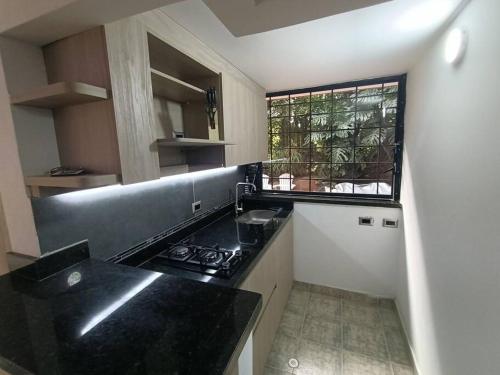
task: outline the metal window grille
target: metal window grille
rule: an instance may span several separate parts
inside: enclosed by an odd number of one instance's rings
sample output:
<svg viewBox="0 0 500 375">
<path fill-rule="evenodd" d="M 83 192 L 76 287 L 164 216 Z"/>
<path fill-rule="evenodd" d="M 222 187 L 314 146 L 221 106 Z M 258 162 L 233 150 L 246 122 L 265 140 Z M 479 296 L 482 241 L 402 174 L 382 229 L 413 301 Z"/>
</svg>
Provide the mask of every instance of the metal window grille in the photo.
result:
<svg viewBox="0 0 500 375">
<path fill-rule="evenodd" d="M 311 88 L 271 93 L 267 93 L 269 141 L 269 160 L 262 163 L 262 190 L 293 192 L 299 194 L 309 194 L 390 199 L 399 200 L 403 141 L 406 75 L 401 75 Z"/>
</svg>

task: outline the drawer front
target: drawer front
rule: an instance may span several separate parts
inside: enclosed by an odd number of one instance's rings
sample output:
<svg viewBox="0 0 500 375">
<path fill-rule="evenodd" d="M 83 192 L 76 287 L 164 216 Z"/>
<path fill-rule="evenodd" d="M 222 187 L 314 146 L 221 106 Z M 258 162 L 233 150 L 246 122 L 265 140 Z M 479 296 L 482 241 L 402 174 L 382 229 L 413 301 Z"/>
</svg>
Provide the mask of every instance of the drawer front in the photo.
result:
<svg viewBox="0 0 500 375">
<path fill-rule="evenodd" d="M 273 249 L 277 262 L 277 280 L 278 290 L 277 290 L 280 307 L 282 311 L 283 311 L 288 300 L 293 282 L 293 217 L 286 224 L 273 244 Z"/>
<path fill-rule="evenodd" d="M 266 253 L 255 267 L 240 288 L 262 294 L 263 298 L 262 309 L 257 321 L 253 334 L 253 359 L 254 375 L 263 375 L 265 364 L 273 343 L 274 337 L 278 329 L 282 314 L 286 305 L 293 281 L 293 223 L 291 218 L 270 245 Z"/>
<path fill-rule="evenodd" d="M 275 252 L 270 248 L 269 248 L 241 286 L 240 289 L 251 291 L 261 294 L 263 299 L 262 302 L 262 310 L 264 310 L 274 289 L 276 288 L 277 282 L 277 269 Z"/>
<path fill-rule="evenodd" d="M 267 358 L 271 350 L 274 338 L 279 326 L 282 311 L 279 305 L 279 300 L 275 289 L 270 297 L 269 302 L 263 309 L 262 318 L 258 323 L 254 331 L 253 336 L 253 375 L 263 375 Z"/>
</svg>

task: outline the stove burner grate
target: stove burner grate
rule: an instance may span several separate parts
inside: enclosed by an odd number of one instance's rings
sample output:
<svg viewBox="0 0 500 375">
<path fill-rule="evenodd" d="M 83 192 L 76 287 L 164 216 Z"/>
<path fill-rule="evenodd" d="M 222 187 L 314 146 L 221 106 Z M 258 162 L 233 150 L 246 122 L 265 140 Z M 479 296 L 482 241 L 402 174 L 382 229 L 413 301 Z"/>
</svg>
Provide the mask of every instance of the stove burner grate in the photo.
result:
<svg viewBox="0 0 500 375">
<path fill-rule="evenodd" d="M 169 248 L 158 255 L 158 257 L 166 261 L 172 266 L 198 272 L 220 277 L 230 277 L 239 266 L 245 257 L 240 249 L 233 251 L 221 248 L 217 245 L 213 246 L 196 246 L 185 241 L 176 244 L 172 244 Z"/>
</svg>

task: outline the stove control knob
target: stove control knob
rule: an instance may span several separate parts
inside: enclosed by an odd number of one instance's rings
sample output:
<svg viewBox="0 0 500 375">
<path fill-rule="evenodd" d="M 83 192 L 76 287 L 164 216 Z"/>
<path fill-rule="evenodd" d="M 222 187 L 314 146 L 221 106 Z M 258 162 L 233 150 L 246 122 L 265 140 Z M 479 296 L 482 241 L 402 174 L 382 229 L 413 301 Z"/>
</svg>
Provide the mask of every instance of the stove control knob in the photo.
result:
<svg viewBox="0 0 500 375">
<path fill-rule="evenodd" d="M 237 250 L 234 252 L 235 256 L 242 256 L 242 251 L 241 250 Z"/>
</svg>

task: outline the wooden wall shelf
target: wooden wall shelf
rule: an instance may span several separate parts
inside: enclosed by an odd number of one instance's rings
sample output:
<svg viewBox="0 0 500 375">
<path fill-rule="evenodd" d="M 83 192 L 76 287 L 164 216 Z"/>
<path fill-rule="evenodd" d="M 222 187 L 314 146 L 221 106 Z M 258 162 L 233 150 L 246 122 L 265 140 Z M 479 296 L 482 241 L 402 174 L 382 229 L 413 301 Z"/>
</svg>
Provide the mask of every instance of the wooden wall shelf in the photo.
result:
<svg viewBox="0 0 500 375">
<path fill-rule="evenodd" d="M 20 105 L 24 105 L 45 108 L 55 108 L 78 104 L 98 101 L 108 99 L 107 89 L 100 87 L 80 82 L 59 82 L 32 89 L 26 93 L 11 96 L 11 104 Z"/>
<path fill-rule="evenodd" d="M 201 139 L 189 138 L 176 138 L 172 139 L 158 139 L 158 145 L 165 147 L 202 147 L 217 146 L 230 145 L 232 144 L 224 141 L 216 140 Z"/>
<path fill-rule="evenodd" d="M 155 95 L 161 96 L 169 100 L 181 103 L 195 101 L 203 101 L 205 98 L 205 91 L 197 87 L 157 70 L 151 68 L 151 73 L 153 93 Z"/>
<path fill-rule="evenodd" d="M 200 79 L 213 78 L 217 78 L 219 74 L 206 66 L 167 43 L 163 40 L 155 36 L 148 32 L 147 39 L 149 55 L 150 67 L 154 69 L 175 77 L 185 82 L 194 83 L 196 86 Z"/>
<path fill-rule="evenodd" d="M 59 176 L 55 177 L 51 176 L 33 176 L 25 177 L 25 184 L 31 187 L 49 187 L 64 188 L 83 189 L 118 184 L 120 181 L 119 176 L 115 174 L 87 174 L 89 175 L 66 176 Z"/>
</svg>

